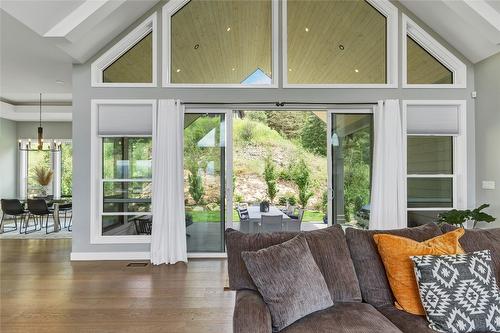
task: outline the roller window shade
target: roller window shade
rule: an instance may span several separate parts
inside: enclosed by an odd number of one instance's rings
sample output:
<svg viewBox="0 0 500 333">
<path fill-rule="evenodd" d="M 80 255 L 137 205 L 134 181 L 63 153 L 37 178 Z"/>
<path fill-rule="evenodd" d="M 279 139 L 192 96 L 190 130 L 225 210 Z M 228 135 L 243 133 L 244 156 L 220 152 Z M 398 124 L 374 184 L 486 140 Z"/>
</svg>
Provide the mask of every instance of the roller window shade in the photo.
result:
<svg viewBox="0 0 500 333">
<path fill-rule="evenodd" d="M 152 108 L 151 104 L 131 104 L 127 105 L 123 104 L 107 104 L 105 105 L 100 105 L 98 112 L 98 134 L 102 136 L 114 136 L 121 135 L 125 136 L 142 135 L 152 135 Z"/>
<path fill-rule="evenodd" d="M 446 105 L 424 105 L 418 106 L 412 105 L 407 107 L 407 133 L 410 135 L 460 135 L 459 124 L 459 111 L 458 106 Z"/>
</svg>

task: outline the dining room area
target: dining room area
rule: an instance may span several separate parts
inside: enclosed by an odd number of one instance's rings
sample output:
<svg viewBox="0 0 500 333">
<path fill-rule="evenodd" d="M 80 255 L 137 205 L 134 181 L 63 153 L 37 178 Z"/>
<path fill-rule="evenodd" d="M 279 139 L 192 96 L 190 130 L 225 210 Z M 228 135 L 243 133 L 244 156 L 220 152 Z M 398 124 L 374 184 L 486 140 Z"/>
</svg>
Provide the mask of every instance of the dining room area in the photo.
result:
<svg viewBox="0 0 500 333">
<path fill-rule="evenodd" d="M 72 238 L 73 207 L 72 192 L 73 185 L 72 176 L 73 166 L 72 125 L 71 121 L 64 121 L 62 115 L 58 115 L 57 121 L 44 122 L 49 112 L 41 112 L 48 106 L 42 105 L 42 98 L 40 94 L 37 107 L 37 121 L 31 118 L 26 120 L 1 118 L 2 142 L 0 163 L 3 173 L 0 191 L 0 239 L 49 239 Z"/>
</svg>

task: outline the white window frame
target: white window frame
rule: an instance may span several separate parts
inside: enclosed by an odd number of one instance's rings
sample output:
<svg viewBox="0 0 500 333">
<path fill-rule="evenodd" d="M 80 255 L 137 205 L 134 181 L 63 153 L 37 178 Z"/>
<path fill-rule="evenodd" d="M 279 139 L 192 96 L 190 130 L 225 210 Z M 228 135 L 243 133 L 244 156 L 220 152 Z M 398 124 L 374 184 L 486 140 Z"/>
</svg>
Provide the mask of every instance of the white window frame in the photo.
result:
<svg viewBox="0 0 500 333">
<path fill-rule="evenodd" d="M 91 87 L 157 87 L 157 13 L 155 12 L 118 42 L 91 64 Z M 150 33 L 152 33 L 152 82 L 145 83 L 123 82 L 103 82 L 103 71 L 110 65 L 124 54 L 146 36 Z"/>
<path fill-rule="evenodd" d="M 446 211 L 452 209 L 465 209 L 467 206 L 467 134 L 466 129 L 467 125 L 466 100 L 403 100 L 403 126 L 404 136 L 403 141 L 404 161 L 405 159 L 404 167 L 406 179 L 413 178 L 453 178 L 453 207 L 431 207 L 409 208 L 406 202 L 406 209 L 407 213 L 411 211 Z M 407 174 L 407 140 L 408 136 L 438 136 L 453 137 L 453 174 L 432 174 L 428 175 L 420 174 Z M 408 134 L 407 129 L 407 114 L 408 106 L 458 106 L 459 135 L 443 134 Z"/>
<path fill-rule="evenodd" d="M 272 45 L 271 49 L 272 65 L 272 84 L 243 84 L 239 83 L 231 84 L 211 84 L 189 83 L 171 83 L 171 17 L 191 0 L 171 0 L 162 7 L 162 87 L 200 88 L 279 88 L 279 71 L 278 73 L 279 63 L 279 4 L 278 0 L 270 0 L 272 3 Z"/>
<path fill-rule="evenodd" d="M 151 241 L 151 235 L 128 235 L 106 236 L 102 235 L 102 185 L 103 183 L 101 178 L 102 172 L 102 137 L 111 137 L 110 135 L 102 136 L 98 135 L 98 110 L 100 105 L 113 104 L 131 105 L 138 104 L 144 105 L 145 104 L 151 105 L 152 114 L 156 113 L 157 101 L 153 99 L 91 99 L 91 175 L 90 179 L 91 183 L 90 213 L 91 211 L 90 232 L 90 244 L 149 244 Z M 115 137 L 140 137 L 140 135 L 118 135 Z M 137 213 L 131 215 L 148 215 L 150 214 Z M 120 181 L 126 181 L 129 179 L 120 179 Z M 112 215 L 121 215 L 113 213 Z"/>
<path fill-rule="evenodd" d="M 287 30 L 287 0 L 282 1 L 282 66 L 283 88 L 398 88 L 398 9 L 389 0 L 365 0 L 383 15 L 385 16 L 387 25 L 386 34 L 387 47 L 386 52 L 387 57 L 386 62 L 386 72 L 387 82 L 374 84 L 361 84 L 357 83 L 353 84 L 292 84 L 288 83 L 288 56 L 287 49 L 288 45 Z"/>
<path fill-rule="evenodd" d="M 405 88 L 466 88 L 467 72 L 466 65 L 461 61 L 446 48 L 442 45 L 428 33 L 406 15 L 402 13 L 402 87 Z M 407 81 L 407 36 L 411 37 L 415 42 L 435 58 L 443 65 L 453 73 L 453 84 L 409 84 Z"/>
<path fill-rule="evenodd" d="M 50 166 L 53 172 L 53 178 L 51 184 L 51 192 L 55 199 L 61 199 L 61 188 L 62 166 L 62 151 L 50 151 L 49 158 Z M 19 180 L 19 198 L 28 198 L 28 192 L 29 174 L 28 176 L 29 168 L 28 164 L 29 162 L 29 151 L 18 150 L 19 172 L 18 178 Z M 45 139 L 44 144 L 48 143 L 51 147 L 55 143 L 71 143 L 72 139 Z M 34 150 L 36 146 L 37 139 L 19 139 L 19 144 L 24 147 L 30 142 L 35 146 L 32 146 Z"/>
</svg>

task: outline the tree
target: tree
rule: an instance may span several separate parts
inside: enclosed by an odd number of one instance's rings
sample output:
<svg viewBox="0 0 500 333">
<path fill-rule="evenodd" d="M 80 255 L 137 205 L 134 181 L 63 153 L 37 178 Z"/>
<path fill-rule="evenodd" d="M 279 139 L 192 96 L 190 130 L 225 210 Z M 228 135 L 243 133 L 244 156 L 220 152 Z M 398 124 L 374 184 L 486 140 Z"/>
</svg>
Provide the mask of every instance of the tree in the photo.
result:
<svg viewBox="0 0 500 333">
<path fill-rule="evenodd" d="M 291 174 L 293 182 L 297 185 L 299 193 L 298 197 L 298 201 L 302 208 L 305 209 L 307 205 L 309 200 L 313 195 L 311 188 L 311 170 L 307 165 L 303 158 L 301 158 L 298 163 L 293 166 Z"/>
<path fill-rule="evenodd" d="M 265 160 L 264 174 L 263 174 L 267 187 L 267 194 L 269 198 L 272 204 L 278 192 L 277 185 L 276 181 L 278 177 L 275 166 L 275 164 L 270 155 L 268 155 Z"/>
<path fill-rule="evenodd" d="M 327 152 L 327 142 L 326 123 L 313 113 L 311 112 L 308 116 L 304 125 L 301 132 L 300 138 L 301 144 L 305 149 L 314 154 L 322 156 L 326 156 Z"/>
<path fill-rule="evenodd" d="M 198 174 L 197 170 L 190 170 L 190 174 L 188 176 L 189 192 L 192 198 L 197 205 L 201 203 L 205 192 L 203 184 L 203 180 L 201 176 Z"/>
<path fill-rule="evenodd" d="M 300 135 L 301 124 L 303 124 L 305 120 L 305 112 L 285 111 L 266 111 L 267 119 L 267 124 L 270 128 L 275 130 L 279 133 L 284 137 L 290 139 L 298 139 Z"/>
</svg>

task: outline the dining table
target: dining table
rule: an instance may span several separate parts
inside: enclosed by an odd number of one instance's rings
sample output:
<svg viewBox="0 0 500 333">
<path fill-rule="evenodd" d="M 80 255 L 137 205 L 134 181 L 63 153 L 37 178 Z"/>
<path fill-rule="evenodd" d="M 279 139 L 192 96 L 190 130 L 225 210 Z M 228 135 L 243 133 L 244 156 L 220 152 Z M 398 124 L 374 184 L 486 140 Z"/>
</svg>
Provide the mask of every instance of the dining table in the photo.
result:
<svg viewBox="0 0 500 333">
<path fill-rule="evenodd" d="M 248 233 L 256 233 L 260 231 L 260 227 L 261 217 L 264 215 L 272 215 L 270 216 L 282 215 L 283 219 L 283 223 L 282 226 L 284 231 L 298 231 L 298 220 L 290 218 L 290 217 L 276 207 L 274 206 L 269 206 L 269 210 L 265 212 L 260 212 L 260 205 L 253 205 L 247 207 L 249 219 L 240 221 L 240 231 Z"/>
</svg>

